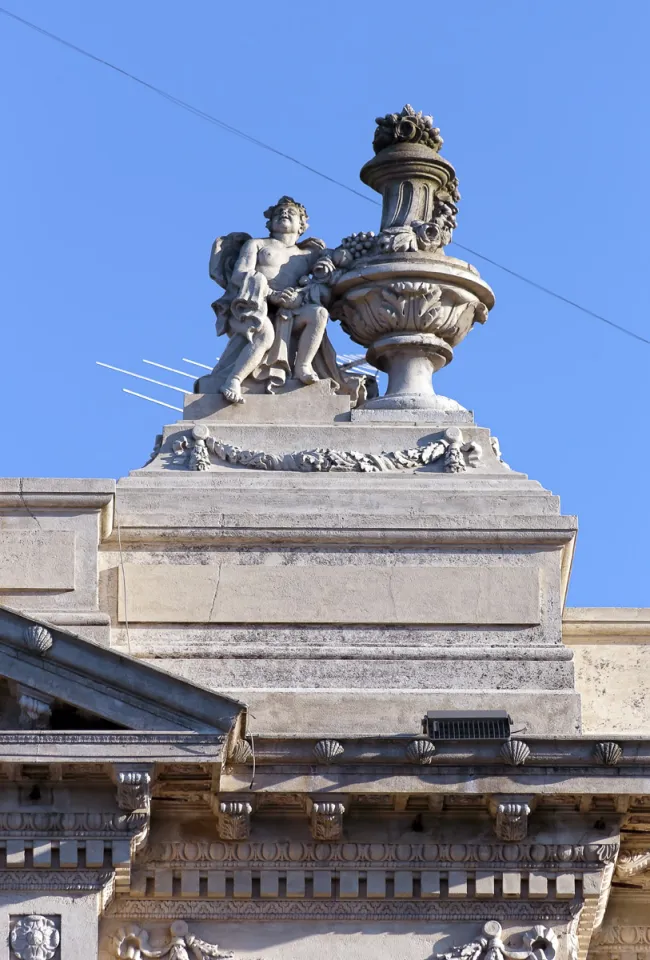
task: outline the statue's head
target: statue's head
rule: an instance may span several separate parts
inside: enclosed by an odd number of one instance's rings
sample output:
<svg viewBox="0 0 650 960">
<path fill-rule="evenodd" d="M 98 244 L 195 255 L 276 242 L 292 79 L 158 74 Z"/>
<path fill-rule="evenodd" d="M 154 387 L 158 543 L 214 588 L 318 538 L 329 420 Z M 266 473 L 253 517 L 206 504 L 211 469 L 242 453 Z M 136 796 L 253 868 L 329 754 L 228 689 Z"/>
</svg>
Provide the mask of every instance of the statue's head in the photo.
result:
<svg viewBox="0 0 650 960">
<path fill-rule="evenodd" d="M 267 219 L 266 225 L 271 235 L 278 233 L 284 234 L 295 233 L 299 236 L 303 234 L 307 227 L 307 212 L 304 206 L 290 197 L 284 195 L 276 204 L 268 208 L 263 214 Z"/>
</svg>

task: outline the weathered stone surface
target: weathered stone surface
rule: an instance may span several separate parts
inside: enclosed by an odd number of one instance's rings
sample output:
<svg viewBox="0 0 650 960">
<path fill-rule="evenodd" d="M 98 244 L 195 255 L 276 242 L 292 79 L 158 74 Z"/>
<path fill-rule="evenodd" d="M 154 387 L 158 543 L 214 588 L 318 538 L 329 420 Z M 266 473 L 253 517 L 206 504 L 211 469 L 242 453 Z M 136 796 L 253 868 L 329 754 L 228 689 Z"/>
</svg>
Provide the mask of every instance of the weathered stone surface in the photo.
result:
<svg viewBox="0 0 650 960">
<path fill-rule="evenodd" d="M 343 555 L 340 565 L 294 564 L 278 567 L 222 563 L 211 565 L 148 565 L 127 563 L 124 568 L 126 586 L 119 580 L 119 619 L 134 622 L 335 623 L 523 625 L 537 624 L 540 619 L 538 571 L 493 565 L 478 569 L 434 566 L 404 566 L 394 567 L 347 565 Z"/>
<path fill-rule="evenodd" d="M 71 531 L 51 531 L 47 533 L 31 530 L 17 530 L 15 531 L 0 531 L 0 595 L 7 592 L 35 590 L 44 591 L 73 591 L 75 586 L 75 534 Z"/>
<path fill-rule="evenodd" d="M 245 404 L 231 404 L 220 393 L 186 394 L 184 401 L 184 420 L 213 420 L 219 423 L 236 423 L 285 424 L 289 423 L 314 424 L 324 424 L 339 420 L 350 420 L 350 396 L 343 394 L 336 394 L 333 383 L 330 379 L 320 380 L 307 386 L 295 379 L 289 379 L 277 393 L 267 394 L 262 385 L 250 380 L 241 387 Z"/>
</svg>

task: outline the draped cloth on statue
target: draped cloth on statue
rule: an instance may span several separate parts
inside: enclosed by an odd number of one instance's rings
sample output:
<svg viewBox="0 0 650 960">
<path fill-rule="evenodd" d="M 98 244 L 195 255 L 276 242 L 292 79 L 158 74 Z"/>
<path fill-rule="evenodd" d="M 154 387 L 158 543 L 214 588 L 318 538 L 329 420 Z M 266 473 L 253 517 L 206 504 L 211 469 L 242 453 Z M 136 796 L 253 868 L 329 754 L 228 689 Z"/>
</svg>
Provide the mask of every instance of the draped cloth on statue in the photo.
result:
<svg viewBox="0 0 650 960">
<path fill-rule="evenodd" d="M 236 297 L 229 291 L 212 304 L 217 318 L 217 335 L 229 334 L 229 341 L 214 371 L 214 389 L 218 390 L 230 381 L 242 350 L 250 340 L 251 332 L 268 317 L 274 328 L 274 340 L 259 366 L 251 373 L 252 380 L 265 382 L 267 392 L 272 392 L 292 377 L 296 350 L 295 322 L 297 309 L 312 296 L 309 286 L 293 291 L 290 306 L 280 305 L 277 301 L 286 301 L 285 291 L 274 291 L 269 288 L 265 277 L 257 272 L 247 276 Z M 365 385 L 361 377 L 344 374 L 337 365 L 335 350 L 325 333 L 313 361 L 313 368 L 320 379 L 330 378 L 335 384 L 336 392 L 349 395 L 359 402 L 365 399 Z"/>
</svg>

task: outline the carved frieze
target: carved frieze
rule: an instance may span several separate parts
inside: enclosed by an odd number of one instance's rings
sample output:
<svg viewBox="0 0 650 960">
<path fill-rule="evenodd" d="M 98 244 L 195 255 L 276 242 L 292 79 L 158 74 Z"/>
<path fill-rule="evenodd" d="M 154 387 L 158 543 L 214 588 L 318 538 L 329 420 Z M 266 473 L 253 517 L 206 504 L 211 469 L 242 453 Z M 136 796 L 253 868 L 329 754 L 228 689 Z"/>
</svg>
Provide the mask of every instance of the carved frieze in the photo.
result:
<svg viewBox="0 0 650 960">
<path fill-rule="evenodd" d="M 483 450 L 477 441 L 465 441 L 461 430 L 456 427 L 449 427 L 439 440 L 409 449 L 382 452 L 376 454 L 318 448 L 279 454 L 268 452 L 242 449 L 209 435 L 205 426 L 200 425 L 206 436 L 201 441 L 215 460 L 252 469 L 297 472 L 349 472 L 374 473 L 398 470 L 411 470 L 441 461 L 443 472 L 456 473 L 481 466 Z M 208 469 L 211 464 L 209 457 L 200 468 L 186 458 L 183 462 L 188 469 Z M 194 441 L 185 437 L 175 443 L 175 449 L 186 450 Z"/>
<path fill-rule="evenodd" d="M 109 907 L 105 916 L 127 920 L 183 918 L 187 920 L 236 921 L 292 921 L 310 920 L 371 922 L 376 921 L 483 921 L 486 913 L 485 902 L 476 900 L 458 901 L 426 899 L 422 900 L 330 900 L 258 899 L 226 900 L 150 899 L 118 898 Z M 571 920 L 576 906 L 571 902 L 510 901 L 492 905 L 490 913 L 505 922 L 565 924 Z"/>
<path fill-rule="evenodd" d="M 269 863 L 303 865 L 345 864 L 354 865 L 448 865 L 452 864 L 479 865 L 527 865 L 532 869 L 542 863 L 566 869 L 572 866 L 599 865 L 614 862 L 618 852 L 617 843 L 593 843 L 580 845 L 531 843 L 434 843 L 337 842 L 255 841 L 246 842 L 174 841 L 153 843 L 143 854 L 144 862 L 159 863 L 226 864 L 269 867 Z"/>
</svg>

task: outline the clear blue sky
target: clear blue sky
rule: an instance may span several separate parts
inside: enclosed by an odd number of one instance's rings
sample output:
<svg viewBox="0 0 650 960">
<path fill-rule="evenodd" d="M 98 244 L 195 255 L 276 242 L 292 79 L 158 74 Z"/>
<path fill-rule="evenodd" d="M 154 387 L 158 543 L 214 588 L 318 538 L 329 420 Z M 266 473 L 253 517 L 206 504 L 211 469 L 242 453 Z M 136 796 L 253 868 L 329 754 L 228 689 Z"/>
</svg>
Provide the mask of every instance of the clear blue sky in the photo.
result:
<svg viewBox="0 0 650 960">
<path fill-rule="evenodd" d="M 406 102 L 433 113 L 445 139 L 444 153 L 458 168 L 462 198 L 457 240 L 650 337 L 646 288 L 650 213 L 647 38 L 650 27 L 650 5 L 644 0 L 613 5 L 602 0 L 469 0 L 463 4 L 366 2 L 249 2 L 114 0 L 109 5 L 77 0 L 5 0 L 7 8 L 359 189 L 358 169 L 370 156 L 375 115 L 399 109 Z M 217 290 L 206 275 L 210 244 L 218 233 L 263 228 L 262 210 L 285 192 L 308 206 L 312 232 L 332 244 L 354 230 L 377 229 L 378 208 L 173 106 L 130 81 L 0 16 L 0 58 L 3 208 L 0 259 L 2 266 L 2 407 L 4 418 L 0 471 L 3 475 L 118 477 L 143 464 L 161 424 L 177 415 L 120 392 L 138 383 L 94 366 L 99 359 L 145 373 L 142 357 L 178 367 L 183 356 L 210 363 L 218 351 L 209 304 Z M 499 437 L 506 460 L 561 496 L 563 512 L 579 514 L 580 530 L 570 598 L 572 605 L 650 605 L 647 548 L 650 538 L 648 417 L 650 413 L 650 347 L 632 340 L 475 259 L 498 299 L 486 325 L 473 331 L 437 380 L 438 390 L 462 402 Z M 174 403 L 180 395 L 152 386 L 142 391 Z M 347 341 L 333 324 L 335 342 L 341 350 Z"/>
</svg>

